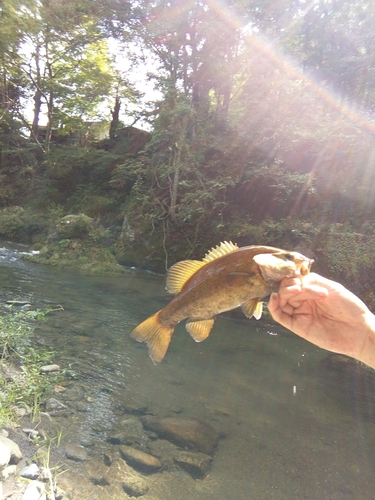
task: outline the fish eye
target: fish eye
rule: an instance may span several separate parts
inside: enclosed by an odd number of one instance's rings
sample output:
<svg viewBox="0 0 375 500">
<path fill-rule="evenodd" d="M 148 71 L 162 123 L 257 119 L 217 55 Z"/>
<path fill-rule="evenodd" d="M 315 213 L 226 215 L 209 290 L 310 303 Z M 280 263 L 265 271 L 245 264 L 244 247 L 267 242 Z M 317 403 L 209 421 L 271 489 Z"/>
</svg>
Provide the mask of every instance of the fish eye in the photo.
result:
<svg viewBox="0 0 375 500">
<path fill-rule="evenodd" d="M 284 256 L 286 260 L 294 261 L 294 256 L 290 253 L 286 253 Z"/>
</svg>

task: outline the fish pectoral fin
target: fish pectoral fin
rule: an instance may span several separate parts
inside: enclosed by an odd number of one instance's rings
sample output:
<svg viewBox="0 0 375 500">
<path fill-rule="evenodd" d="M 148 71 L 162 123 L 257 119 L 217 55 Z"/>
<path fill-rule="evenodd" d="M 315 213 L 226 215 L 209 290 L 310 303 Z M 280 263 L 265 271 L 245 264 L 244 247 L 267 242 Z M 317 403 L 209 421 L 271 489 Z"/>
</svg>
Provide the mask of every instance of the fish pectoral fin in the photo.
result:
<svg viewBox="0 0 375 500">
<path fill-rule="evenodd" d="M 167 327 L 160 322 L 159 315 L 159 311 L 138 325 L 130 334 L 132 338 L 139 342 L 144 342 L 147 344 L 150 358 L 156 364 L 162 361 L 167 351 L 173 334 L 174 328 Z"/>
<path fill-rule="evenodd" d="M 188 321 L 186 324 L 186 329 L 188 332 L 196 342 L 200 342 L 206 339 L 209 335 L 214 323 L 214 318 L 212 319 L 203 320 L 195 321 Z"/>
<path fill-rule="evenodd" d="M 261 318 L 263 309 L 263 303 L 259 298 L 255 298 L 248 301 L 241 305 L 241 308 L 244 314 L 249 318 L 250 318 L 254 316 L 257 320 Z"/>
<path fill-rule="evenodd" d="M 185 260 L 175 264 L 169 269 L 167 273 L 166 284 L 166 288 L 169 293 L 178 294 L 181 290 L 183 286 L 190 277 L 199 269 L 205 265 L 205 262 L 194 260 Z"/>
</svg>

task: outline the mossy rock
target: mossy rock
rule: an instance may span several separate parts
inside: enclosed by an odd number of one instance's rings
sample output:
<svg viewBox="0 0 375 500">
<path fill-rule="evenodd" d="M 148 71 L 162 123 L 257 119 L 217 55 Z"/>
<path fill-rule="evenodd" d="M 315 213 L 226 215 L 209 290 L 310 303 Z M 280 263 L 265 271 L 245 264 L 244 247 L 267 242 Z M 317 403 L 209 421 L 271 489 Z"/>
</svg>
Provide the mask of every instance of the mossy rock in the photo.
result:
<svg viewBox="0 0 375 500">
<path fill-rule="evenodd" d="M 119 274 L 125 271 L 117 262 L 114 256 L 109 249 L 103 247 L 96 243 L 91 243 L 76 239 L 65 239 L 50 245 L 46 245 L 41 249 L 39 254 L 25 255 L 24 259 L 39 263 L 72 269 L 77 269 L 80 271 L 95 274 Z"/>
<path fill-rule="evenodd" d="M 80 239 L 85 238 L 92 232 L 94 220 L 83 213 L 78 215 L 69 215 L 62 217 L 56 225 L 56 235 L 55 233 L 56 238 L 60 240 L 65 239 Z"/>
<path fill-rule="evenodd" d="M 99 225 L 94 223 L 94 220 L 84 214 L 78 215 L 69 215 L 61 218 L 56 225 L 52 228 L 45 244 L 41 249 L 39 254 L 29 255 L 25 256 L 25 259 L 40 263 L 73 269 L 77 269 L 84 272 L 99 274 L 118 274 L 123 272 L 123 268 L 118 264 L 110 249 L 103 246 L 103 241 L 107 236 L 107 231 Z"/>
</svg>

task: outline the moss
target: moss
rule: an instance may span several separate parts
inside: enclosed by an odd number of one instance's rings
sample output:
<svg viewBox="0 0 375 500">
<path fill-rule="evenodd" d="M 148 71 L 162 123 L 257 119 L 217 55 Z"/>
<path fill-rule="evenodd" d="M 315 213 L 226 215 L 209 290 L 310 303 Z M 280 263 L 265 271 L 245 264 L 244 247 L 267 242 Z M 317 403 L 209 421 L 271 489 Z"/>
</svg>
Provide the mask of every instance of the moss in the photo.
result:
<svg viewBox="0 0 375 500">
<path fill-rule="evenodd" d="M 114 256 L 108 249 L 85 245 L 76 240 L 72 240 L 72 246 L 68 248 L 59 248 L 58 244 L 50 246 L 44 246 L 37 255 L 25 255 L 24 259 L 39 263 L 51 265 L 59 267 L 74 269 L 79 269 L 80 271 L 98 274 L 119 274 L 123 272 L 123 268 L 118 264 Z"/>
<path fill-rule="evenodd" d="M 93 230 L 93 219 L 83 214 L 77 215 L 68 215 L 61 218 L 56 225 L 56 233 L 53 237 L 60 240 L 67 239 L 71 239 L 75 238 L 82 239 L 88 236 Z"/>
<path fill-rule="evenodd" d="M 122 273 L 123 269 L 117 262 L 115 257 L 110 250 L 102 245 L 102 241 L 107 235 L 106 230 L 97 224 L 90 218 L 83 214 L 78 215 L 71 215 L 63 217 L 52 228 L 45 244 L 40 250 L 39 254 L 29 255 L 25 255 L 24 258 L 31 261 L 61 267 L 76 269 L 85 272 L 100 274 L 101 273 Z"/>
</svg>

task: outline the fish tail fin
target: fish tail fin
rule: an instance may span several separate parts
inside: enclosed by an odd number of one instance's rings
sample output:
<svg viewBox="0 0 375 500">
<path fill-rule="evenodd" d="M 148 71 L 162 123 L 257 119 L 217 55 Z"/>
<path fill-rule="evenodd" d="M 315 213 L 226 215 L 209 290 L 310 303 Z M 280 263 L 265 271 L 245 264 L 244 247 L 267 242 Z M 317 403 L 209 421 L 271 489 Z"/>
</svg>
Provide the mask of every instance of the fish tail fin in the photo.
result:
<svg viewBox="0 0 375 500">
<path fill-rule="evenodd" d="M 159 315 L 160 311 L 159 311 L 148 318 L 137 326 L 131 333 L 130 336 L 139 342 L 144 342 L 147 344 L 149 351 L 149 355 L 154 363 L 154 365 L 162 361 L 167 351 L 173 334 L 174 328 L 165 326 L 160 320 Z"/>
</svg>

